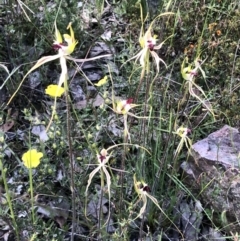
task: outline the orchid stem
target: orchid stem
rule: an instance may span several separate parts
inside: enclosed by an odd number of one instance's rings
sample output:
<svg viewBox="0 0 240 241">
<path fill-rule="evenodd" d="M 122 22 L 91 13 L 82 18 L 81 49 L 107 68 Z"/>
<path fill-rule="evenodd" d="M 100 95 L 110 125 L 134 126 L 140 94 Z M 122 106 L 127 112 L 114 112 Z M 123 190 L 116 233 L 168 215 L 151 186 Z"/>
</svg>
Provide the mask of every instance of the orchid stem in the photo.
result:
<svg viewBox="0 0 240 241">
<path fill-rule="evenodd" d="M 72 201 L 72 228 L 71 237 L 71 241 L 74 241 L 74 237 L 76 221 L 76 207 L 75 203 L 76 197 L 75 191 L 74 174 L 74 162 L 73 157 L 72 142 L 71 133 L 70 114 L 70 108 L 68 91 L 67 78 L 64 82 L 65 96 L 66 100 L 67 116 L 67 136 L 69 148 L 69 154 L 70 166 L 71 184 Z"/>
<path fill-rule="evenodd" d="M 99 232 L 101 232 L 102 220 L 102 202 L 103 198 L 104 182 L 104 173 L 102 169 L 100 170 L 101 178 L 101 191 L 99 203 L 98 206 L 99 204 L 98 210 L 99 208 L 98 219 L 99 219 L 98 224 Z M 110 213 L 110 210 L 109 211 Z"/>
<path fill-rule="evenodd" d="M 119 208 L 120 220 L 124 219 L 123 218 L 122 215 L 123 217 L 123 211 L 122 213 L 123 207 L 123 195 L 124 183 L 123 185 L 124 181 L 124 172 L 122 172 L 124 171 L 120 172 L 120 185 L 121 187 L 119 195 L 120 196 L 119 203 Z M 126 145 L 124 145 L 122 156 L 121 165 L 121 170 L 125 170 L 125 166 L 126 150 Z M 128 127 L 124 127 L 123 143 L 127 143 L 128 141 L 128 136 L 129 134 L 127 130 L 126 132 L 126 128 Z M 121 225 L 120 228 L 122 228 Z M 125 116 L 124 117 L 125 119 Z M 127 119 L 127 116 L 126 117 Z M 120 231 L 121 233 L 121 230 Z"/>
</svg>

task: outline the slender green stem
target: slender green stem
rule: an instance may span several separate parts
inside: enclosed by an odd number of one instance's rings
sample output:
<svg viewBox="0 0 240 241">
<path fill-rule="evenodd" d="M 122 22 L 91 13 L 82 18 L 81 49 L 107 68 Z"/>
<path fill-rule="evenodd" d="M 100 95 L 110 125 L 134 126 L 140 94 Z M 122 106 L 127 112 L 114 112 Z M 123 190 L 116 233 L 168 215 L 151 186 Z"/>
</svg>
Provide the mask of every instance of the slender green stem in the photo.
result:
<svg viewBox="0 0 240 241">
<path fill-rule="evenodd" d="M 9 192 L 8 185 L 6 179 L 6 174 L 5 176 L 7 169 L 5 168 L 4 170 L 2 160 L 0 155 L 0 168 L 2 176 L 2 177 L 4 184 L 4 189 L 5 187 L 7 201 L 10 212 L 10 214 L 13 224 L 15 230 L 16 238 L 17 241 L 20 241 L 19 233 L 15 217 L 12 204 L 11 199 Z"/>
<path fill-rule="evenodd" d="M 121 187 L 119 195 L 120 195 L 119 204 L 119 208 L 120 220 L 124 219 L 123 218 L 123 212 L 121 211 L 125 210 L 123 208 L 123 204 L 124 182 L 124 172 L 122 171 L 120 173 L 120 185 Z M 121 170 L 126 170 L 125 169 L 125 161 L 127 149 L 126 145 L 124 145 L 122 156 L 121 165 Z M 127 143 L 128 141 L 128 135 L 129 135 L 127 126 L 124 127 L 123 143 Z M 127 125 L 127 115 L 125 115 L 124 118 L 125 118 L 124 121 L 125 125 Z M 121 229 L 121 226 L 120 227 Z M 121 230 L 120 231 L 121 233 Z"/>
<path fill-rule="evenodd" d="M 73 156 L 72 143 L 71 132 L 70 113 L 70 108 L 68 90 L 67 80 L 65 80 L 64 83 L 65 95 L 66 99 L 67 115 L 67 136 L 69 148 L 69 152 L 70 168 L 71 169 L 70 172 L 71 178 L 70 176 L 71 182 L 72 201 L 72 226 L 71 241 L 74 241 L 74 234 L 76 222 L 76 207 L 75 203 L 76 197 L 75 189 L 74 176 L 74 163 Z"/>
<path fill-rule="evenodd" d="M 33 188 L 33 183 L 32 172 L 32 168 L 27 169 L 29 170 L 29 175 L 30 189 L 31 203 L 32 211 L 31 209 L 32 215 L 32 221 L 33 225 L 35 222 L 35 218 L 34 207 L 34 203 Z"/>
</svg>

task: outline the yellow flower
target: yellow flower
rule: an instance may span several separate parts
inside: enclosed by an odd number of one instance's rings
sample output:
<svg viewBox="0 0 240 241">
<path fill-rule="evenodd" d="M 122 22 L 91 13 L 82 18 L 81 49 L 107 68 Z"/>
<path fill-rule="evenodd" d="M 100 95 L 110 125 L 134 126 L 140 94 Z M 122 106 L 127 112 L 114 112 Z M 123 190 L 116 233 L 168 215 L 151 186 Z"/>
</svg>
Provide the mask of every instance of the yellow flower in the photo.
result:
<svg viewBox="0 0 240 241">
<path fill-rule="evenodd" d="M 99 87 L 105 85 L 107 82 L 108 78 L 106 75 L 105 77 L 99 80 L 98 83 L 94 84 L 94 85 Z"/>
<path fill-rule="evenodd" d="M 45 93 L 52 97 L 61 97 L 64 92 L 64 88 L 60 86 L 56 85 L 55 85 L 51 84 L 53 85 L 48 85 L 46 89 L 45 88 Z"/>
<path fill-rule="evenodd" d="M 44 157 L 42 152 L 37 152 L 37 150 L 35 149 L 31 149 L 29 150 L 23 154 L 22 158 L 24 165 L 28 168 L 36 168 L 40 163 L 40 158 Z"/>
</svg>

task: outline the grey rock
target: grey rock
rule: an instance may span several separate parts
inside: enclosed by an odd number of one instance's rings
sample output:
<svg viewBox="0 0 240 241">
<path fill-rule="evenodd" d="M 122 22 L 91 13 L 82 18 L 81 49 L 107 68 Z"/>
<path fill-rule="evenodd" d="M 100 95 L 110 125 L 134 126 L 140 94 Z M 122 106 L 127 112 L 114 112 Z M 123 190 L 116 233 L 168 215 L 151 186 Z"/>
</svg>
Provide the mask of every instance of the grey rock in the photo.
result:
<svg viewBox="0 0 240 241">
<path fill-rule="evenodd" d="M 182 215 L 181 216 L 181 220 L 183 228 L 183 233 L 185 240 L 185 241 L 189 241 L 196 240 L 198 239 L 199 231 L 200 233 L 200 228 L 199 228 L 201 224 L 203 216 L 202 214 L 202 210 L 199 210 L 197 204 L 198 206 L 199 201 L 196 201 L 196 202 L 195 206 L 192 200 L 189 204 L 186 200 L 182 200 L 179 206 L 180 211 Z"/>
<path fill-rule="evenodd" d="M 240 134 L 238 130 L 227 125 L 226 124 L 223 128 L 211 134 L 206 138 L 195 143 L 192 147 L 191 156 L 187 162 L 182 163 L 181 167 L 184 171 L 186 178 L 185 183 L 191 190 L 197 194 L 201 194 L 202 199 L 204 203 L 210 205 L 215 212 L 218 213 L 218 223 L 222 222 L 223 229 L 228 232 L 240 232 L 240 227 L 238 221 L 240 218 L 240 172 L 239 168 L 240 160 Z M 220 215 L 226 217 L 221 219 Z"/>
</svg>

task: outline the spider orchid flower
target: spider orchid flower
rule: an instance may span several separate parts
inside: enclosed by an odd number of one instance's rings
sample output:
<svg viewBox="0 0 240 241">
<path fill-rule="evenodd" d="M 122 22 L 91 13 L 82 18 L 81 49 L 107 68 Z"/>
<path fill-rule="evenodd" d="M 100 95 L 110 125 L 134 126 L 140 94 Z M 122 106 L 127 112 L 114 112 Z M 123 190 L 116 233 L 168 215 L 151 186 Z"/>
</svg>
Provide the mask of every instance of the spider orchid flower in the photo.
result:
<svg viewBox="0 0 240 241">
<path fill-rule="evenodd" d="M 111 55 L 110 54 L 99 56 L 93 58 L 83 59 L 79 59 L 73 58 L 69 55 L 74 51 L 78 42 L 75 38 L 74 33 L 70 22 L 67 28 L 70 32 L 70 34 L 63 34 L 63 38 L 57 27 L 56 22 L 55 23 L 55 39 L 53 45 L 53 49 L 57 50 L 59 52 L 55 55 L 41 57 L 36 63 L 26 74 L 23 78 L 18 87 L 10 99 L 7 104 L 9 104 L 12 100 L 19 90 L 24 81 L 29 74 L 44 64 L 51 61 L 58 59 L 60 60 L 61 69 L 61 73 L 59 81 L 57 85 L 59 89 L 65 81 L 66 82 L 68 78 L 68 73 L 66 60 L 71 60 L 75 62 L 83 62 L 95 60 L 104 57 L 108 57 Z"/>
<path fill-rule="evenodd" d="M 109 172 L 108 169 L 109 167 L 112 171 L 113 170 L 120 172 L 126 172 L 126 171 L 114 168 L 109 166 L 109 160 L 111 157 L 112 151 L 109 155 L 109 151 L 114 148 L 118 146 L 123 146 L 128 145 L 143 149 L 144 150 L 149 154 L 151 155 L 151 153 L 145 148 L 141 146 L 124 143 L 120 143 L 122 144 L 118 144 L 111 146 L 107 149 L 103 149 L 99 152 L 96 153 L 97 164 L 89 164 L 89 166 L 97 166 L 89 175 L 88 181 L 85 193 L 85 194 L 87 198 L 88 190 L 92 182 L 93 177 L 98 173 L 100 173 L 101 183 L 101 187 L 103 191 L 104 187 L 104 181 L 106 178 L 108 196 L 109 198 L 109 207 L 110 209 L 111 201 L 110 203 L 111 193 L 111 177 Z M 111 212 L 109 212 L 109 215 L 108 220 L 109 220 Z M 86 214 L 86 208 L 85 210 L 85 216 Z"/>
<path fill-rule="evenodd" d="M 152 27 L 156 19 L 157 19 L 162 16 L 172 14 L 174 13 L 168 12 L 159 15 L 152 21 L 149 27 L 146 32 L 145 34 L 144 31 L 144 24 L 145 20 L 143 20 L 142 6 L 141 8 L 140 6 L 141 15 L 142 25 L 140 33 L 139 41 L 141 48 L 140 52 L 125 62 L 124 64 L 131 60 L 135 59 L 135 62 L 139 60 L 142 69 L 141 76 L 141 80 L 144 76 L 145 72 L 149 73 L 150 69 L 150 54 L 154 60 L 156 65 L 157 72 L 156 76 L 159 73 L 160 69 L 160 62 L 161 62 L 167 67 L 166 63 L 161 59 L 155 51 L 155 50 L 159 50 L 167 39 L 173 36 L 171 36 L 159 44 L 157 46 L 157 37 L 156 35 L 152 36 Z"/>
<path fill-rule="evenodd" d="M 155 50 L 159 50 L 167 39 L 163 42 L 158 45 L 157 44 L 157 37 L 156 35 L 152 36 L 150 26 L 149 28 L 143 36 L 140 36 L 139 41 L 140 45 L 142 49 L 138 54 L 131 58 L 134 59 L 134 57 L 137 61 L 139 59 L 140 64 L 144 71 L 145 73 L 145 69 L 149 74 L 150 63 L 149 65 L 149 59 L 150 55 L 151 55 L 155 62 L 157 70 L 157 74 L 160 70 L 160 62 L 162 62 L 165 66 L 167 69 L 167 66 L 165 62 L 161 59 L 155 51 Z"/>
<path fill-rule="evenodd" d="M 109 204 L 110 206 L 111 190 L 110 191 L 111 183 L 111 177 L 107 169 L 108 167 L 109 169 L 108 162 L 111 156 L 111 152 L 109 155 L 108 151 L 114 147 L 110 147 L 107 149 L 103 149 L 96 155 L 98 164 L 97 165 L 97 166 L 89 175 L 88 183 L 86 189 L 85 194 L 87 197 L 88 190 L 90 185 L 91 185 L 93 177 L 99 172 L 100 172 L 101 178 L 101 187 L 103 190 L 104 186 L 104 173 L 105 175 L 107 185 L 107 189 L 109 200 Z M 111 168 L 112 169 L 118 171 L 122 171 L 117 169 Z M 94 164 L 88 164 L 91 165 L 96 165 Z"/>
<path fill-rule="evenodd" d="M 179 154 L 183 147 L 184 142 L 189 152 L 191 153 L 192 142 L 190 138 L 188 136 L 191 132 L 191 130 L 186 127 L 180 127 L 175 131 L 177 132 L 173 132 L 173 133 L 178 135 L 181 139 L 175 152 L 175 157 Z"/>
<path fill-rule="evenodd" d="M 139 60 L 142 69 L 141 76 L 142 79 L 145 73 L 145 72 L 149 73 L 150 69 L 150 54 L 154 60 L 156 65 L 157 73 L 159 73 L 160 69 L 160 62 L 161 62 L 167 67 L 166 63 L 161 59 L 155 51 L 155 50 L 159 50 L 167 39 L 158 45 L 157 44 L 157 40 L 156 35 L 152 36 L 151 31 L 151 29 L 148 29 L 146 33 L 142 36 L 140 36 L 139 41 L 140 45 L 142 49 L 134 56 L 127 61 L 124 63 L 126 63 L 131 60 L 135 59 L 135 62 Z"/>
<path fill-rule="evenodd" d="M 113 109 L 115 112 L 115 113 L 123 115 L 124 125 L 124 136 L 127 140 L 128 137 L 130 140 L 130 134 L 128 128 L 127 121 L 128 115 L 130 115 L 134 117 L 137 117 L 128 111 L 131 109 L 137 106 L 139 105 L 137 105 L 132 103 L 133 101 L 133 99 L 131 97 L 130 99 L 124 100 L 118 100 L 115 104 L 113 101 Z"/>
<path fill-rule="evenodd" d="M 115 108 L 114 108 L 116 113 L 125 115 L 128 114 L 129 110 L 137 106 L 138 105 L 131 103 L 133 102 L 133 98 L 130 98 L 126 100 L 121 100 L 117 101 Z"/>
<path fill-rule="evenodd" d="M 97 166 L 89 175 L 88 183 L 86 189 L 85 194 L 87 195 L 89 187 L 91 184 L 93 178 L 99 171 L 105 174 L 107 182 L 107 188 L 109 195 L 109 200 L 110 198 L 110 194 L 111 178 L 107 168 L 109 168 L 108 164 L 109 160 L 111 157 L 111 152 L 109 155 L 108 151 L 118 146 L 122 146 L 129 145 L 134 146 L 138 148 L 140 148 L 151 154 L 146 148 L 136 145 L 129 144 L 125 143 L 121 143 L 113 146 L 111 146 L 107 149 L 102 149 L 99 153 L 98 151 L 96 155 L 97 163 L 99 164 L 96 164 Z M 116 168 L 111 168 L 112 170 L 124 172 L 123 170 L 115 169 Z M 89 164 L 89 166 L 96 165 L 94 164 Z"/>
<path fill-rule="evenodd" d="M 106 177 L 107 183 L 107 187 L 109 195 L 109 200 L 110 198 L 110 192 L 111 178 L 109 173 L 106 167 L 107 164 L 111 156 L 112 155 L 109 155 L 107 150 L 106 149 L 102 149 L 99 154 L 98 152 L 97 155 L 97 162 L 98 162 L 97 166 L 89 175 L 88 183 L 86 189 L 85 194 L 87 195 L 89 187 L 95 174 L 99 172 L 100 171 L 104 173 Z"/>
<path fill-rule="evenodd" d="M 135 173 L 133 178 L 134 180 L 134 187 L 139 197 L 138 201 L 136 202 L 142 201 L 143 204 L 137 216 L 137 217 L 134 218 L 134 220 L 140 217 L 145 213 L 147 206 L 148 199 L 150 199 L 156 206 L 161 212 L 172 224 L 178 231 L 180 231 L 179 229 L 159 205 L 158 202 L 158 200 L 156 198 L 149 194 L 151 192 L 151 188 L 143 181 L 137 181 L 136 179 L 136 175 Z"/>
<path fill-rule="evenodd" d="M 136 219 L 142 216 L 146 210 L 148 198 L 162 211 L 161 207 L 160 207 L 156 198 L 149 194 L 151 191 L 150 187 L 143 181 L 137 181 L 136 179 L 136 175 L 135 173 L 133 178 L 134 180 L 134 186 L 135 190 L 137 193 L 139 197 L 138 203 L 140 201 L 142 201 L 143 204 L 138 214 L 134 219 Z"/>
<path fill-rule="evenodd" d="M 201 65 L 205 62 L 206 58 L 204 61 L 202 61 L 198 58 L 194 60 L 194 62 L 195 68 L 192 68 L 192 64 L 191 64 L 186 67 L 185 66 L 185 62 L 187 62 L 187 58 L 185 58 L 182 64 L 181 69 L 181 73 L 183 78 L 188 81 L 193 81 L 193 79 L 197 76 L 198 72 L 198 70 L 200 70 L 203 77 L 206 78 L 205 72 L 204 71 L 201 67 Z"/>
<path fill-rule="evenodd" d="M 107 165 L 109 160 L 111 156 L 111 154 L 108 154 L 108 150 L 112 148 L 111 147 L 108 149 L 103 149 L 96 155 L 98 164 L 97 165 L 97 166 L 89 175 L 88 183 L 86 189 L 85 194 L 87 197 L 88 190 L 94 176 L 99 172 L 100 172 L 101 178 L 101 185 L 102 191 L 104 188 L 104 173 L 105 175 L 107 185 L 107 189 L 109 200 L 109 209 L 110 207 L 111 189 L 110 191 L 111 184 L 111 177 L 107 169 L 108 167 Z M 110 217 L 109 215 L 108 219 L 108 221 Z M 110 216 L 110 211 L 109 214 Z M 86 212 L 86 210 L 84 211 Z M 86 215 L 86 213 L 84 214 Z M 86 200 L 87 202 L 87 199 Z"/>
<path fill-rule="evenodd" d="M 186 60 L 185 58 L 181 66 L 181 73 L 184 80 L 186 80 L 186 84 L 190 95 L 198 100 L 212 115 L 215 119 L 215 115 L 212 108 L 210 103 L 208 102 L 210 101 L 205 101 L 195 93 L 194 88 L 195 87 L 207 100 L 205 93 L 201 87 L 195 83 L 195 79 L 198 74 L 198 70 L 200 70 L 201 73 L 205 80 L 206 76 L 205 73 L 201 66 L 205 61 L 206 59 L 204 61 L 200 61 L 200 59 L 198 58 L 194 60 L 194 64 L 195 66 L 193 69 L 192 64 L 191 64 L 186 67 L 185 66 L 185 62 L 187 62 L 187 58 Z"/>
</svg>

